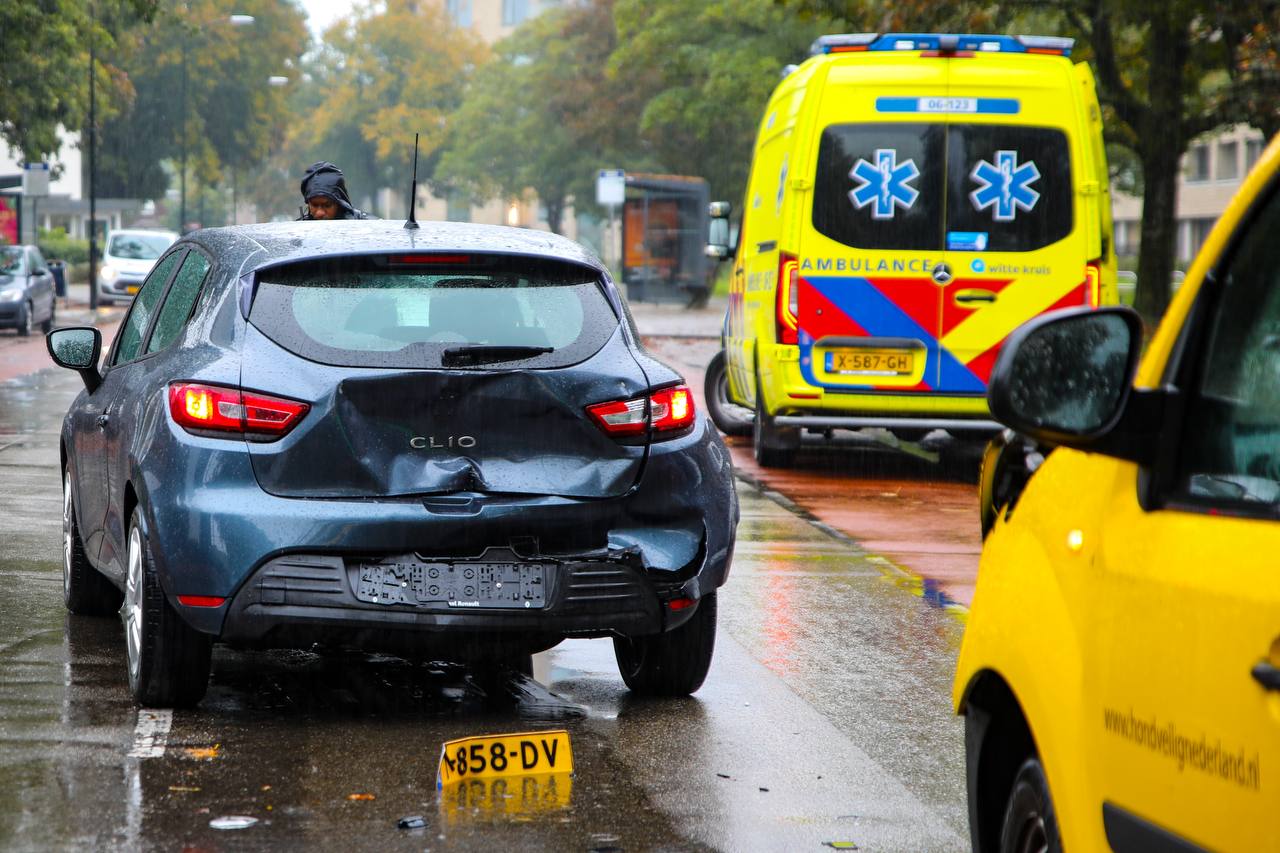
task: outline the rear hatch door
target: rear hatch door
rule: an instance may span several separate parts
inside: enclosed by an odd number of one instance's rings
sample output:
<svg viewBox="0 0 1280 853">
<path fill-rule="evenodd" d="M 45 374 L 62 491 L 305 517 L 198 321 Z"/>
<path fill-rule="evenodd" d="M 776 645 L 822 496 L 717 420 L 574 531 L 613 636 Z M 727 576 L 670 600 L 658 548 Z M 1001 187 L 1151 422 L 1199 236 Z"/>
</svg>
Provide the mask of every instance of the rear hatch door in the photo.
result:
<svg viewBox="0 0 1280 853">
<path fill-rule="evenodd" d="M 605 498 L 625 493 L 636 481 L 645 456 L 645 443 L 623 444 L 605 435 L 584 412 L 593 403 L 642 395 L 648 387 L 595 271 L 580 266 L 533 258 L 477 255 L 347 259 L 282 267 L 260 273 L 246 337 L 242 373 L 242 387 L 306 401 L 313 408 L 282 441 L 250 445 L 255 474 L 266 492 L 291 497 L 382 498 L 467 493 Z"/>
<path fill-rule="evenodd" d="M 917 111 L 918 102 L 944 102 L 948 91 L 948 61 L 923 62 L 914 54 L 877 54 L 874 63 L 856 61 L 831 67 L 817 115 L 817 150 L 809 160 L 813 165 L 813 212 L 800 229 L 798 281 L 798 317 L 801 370 L 807 381 L 828 390 L 926 392 L 937 387 L 941 298 L 931 272 L 943 262 L 946 171 L 946 128 L 935 116 Z"/>
</svg>

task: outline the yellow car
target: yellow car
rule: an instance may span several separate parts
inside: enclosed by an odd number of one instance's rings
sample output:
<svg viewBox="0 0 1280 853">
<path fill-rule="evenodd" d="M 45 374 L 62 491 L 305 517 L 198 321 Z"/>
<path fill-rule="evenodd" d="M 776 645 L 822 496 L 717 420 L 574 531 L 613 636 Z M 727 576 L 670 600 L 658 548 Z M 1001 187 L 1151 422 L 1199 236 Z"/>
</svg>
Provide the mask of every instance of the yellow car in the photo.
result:
<svg viewBox="0 0 1280 853">
<path fill-rule="evenodd" d="M 965 717 L 970 823 L 974 850 L 1280 851 L 1280 238 L 1280 137 L 1272 143 L 1213 232 L 1145 352 L 1139 319 L 1128 308 L 1072 309 L 1037 318 L 1012 334 L 993 371 L 988 397 L 994 417 L 1023 435 L 1056 447 L 1020 492 L 994 512 L 954 682 L 954 708 Z"/>
<path fill-rule="evenodd" d="M 784 77 L 765 108 L 756 142 L 731 281 L 722 356 L 708 372 L 712 414 L 727 433 L 741 428 L 717 416 L 730 402 L 754 411 L 754 449 L 760 465 L 787 466 L 803 433 L 877 427 L 911 440 L 939 427 L 960 434 L 989 434 L 998 428 L 989 418 L 985 397 L 987 378 L 1005 338 L 1021 323 L 1043 312 L 1066 306 L 1113 304 L 1118 301 L 1108 179 L 1099 109 L 1089 65 L 1070 61 L 1070 38 L 957 34 L 846 34 L 821 37 L 807 60 Z M 715 244 L 709 251 L 727 259 L 728 244 Z"/>
</svg>

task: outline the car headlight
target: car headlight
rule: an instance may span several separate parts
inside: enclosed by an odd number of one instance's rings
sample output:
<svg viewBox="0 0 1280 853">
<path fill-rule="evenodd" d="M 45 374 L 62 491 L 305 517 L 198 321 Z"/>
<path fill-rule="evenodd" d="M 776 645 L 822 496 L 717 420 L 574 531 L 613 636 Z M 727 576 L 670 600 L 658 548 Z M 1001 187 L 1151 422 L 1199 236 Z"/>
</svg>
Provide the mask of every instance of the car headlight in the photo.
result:
<svg viewBox="0 0 1280 853">
<path fill-rule="evenodd" d="M 6 290 L 0 290 L 0 302 L 15 302 L 21 300 L 23 297 L 23 290 L 19 289 L 10 289 Z"/>
<path fill-rule="evenodd" d="M 99 275 L 102 282 L 108 284 L 115 281 L 119 275 L 118 271 L 110 265 L 103 265 L 100 270 Z"/>
</svg>

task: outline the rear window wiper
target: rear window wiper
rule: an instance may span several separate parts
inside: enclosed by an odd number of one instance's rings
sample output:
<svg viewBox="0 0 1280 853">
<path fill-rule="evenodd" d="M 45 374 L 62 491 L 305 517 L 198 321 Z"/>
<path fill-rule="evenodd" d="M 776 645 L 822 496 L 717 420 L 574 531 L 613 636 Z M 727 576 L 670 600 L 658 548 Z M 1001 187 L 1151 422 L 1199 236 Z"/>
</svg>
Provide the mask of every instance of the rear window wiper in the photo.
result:
<svg viewBox="0 0 1280 853">
<path fill-rule="evenodd" d="M 523 360 L 555 351 L 553 347 L 545 346 L 503 345 L 465 345 L 446 348 L 442 353 L 441 362 L 443 366 L 462 366 Z"/>
</svg>

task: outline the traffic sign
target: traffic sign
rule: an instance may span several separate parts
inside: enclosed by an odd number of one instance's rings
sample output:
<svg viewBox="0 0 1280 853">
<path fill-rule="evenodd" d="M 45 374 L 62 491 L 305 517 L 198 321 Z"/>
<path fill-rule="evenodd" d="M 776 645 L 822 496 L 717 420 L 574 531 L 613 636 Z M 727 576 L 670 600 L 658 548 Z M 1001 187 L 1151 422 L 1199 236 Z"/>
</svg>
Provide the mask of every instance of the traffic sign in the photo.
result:
<svg viewBox="0 0 1280 853">
<path fill-rule="evenodd" d="M 625 199 L 625 170 L 599 170 L 596 185 L 596 197 L 597 203 L 603 206 L 621 205 Z"/>
<path fill-rule="evenodd" d="M 50 170 L 49 163 L 23 163 L 22 190 L 24 197 L 47 197 L 49 193 Z"/>
</svg>

